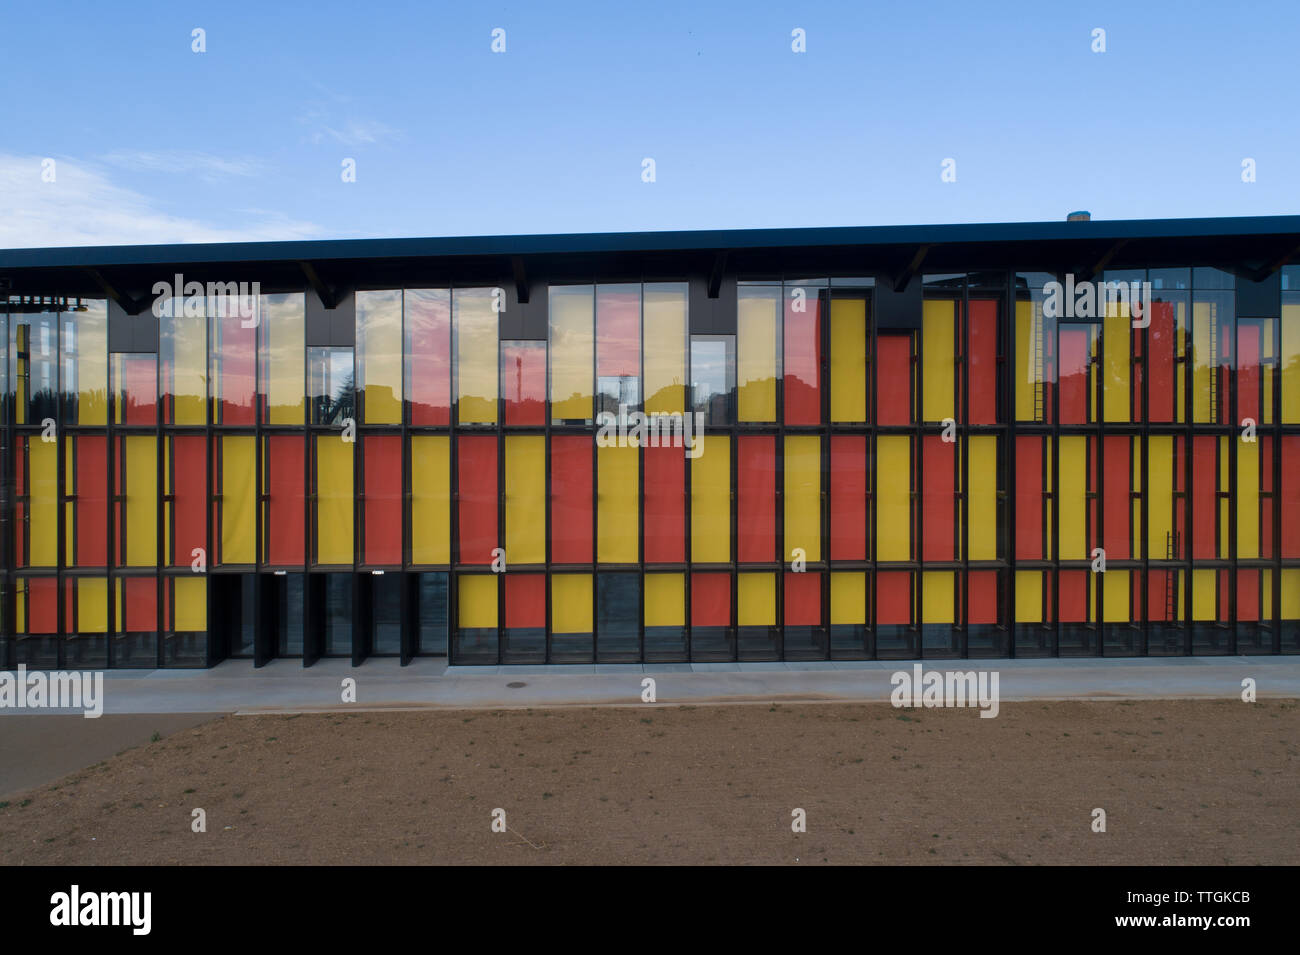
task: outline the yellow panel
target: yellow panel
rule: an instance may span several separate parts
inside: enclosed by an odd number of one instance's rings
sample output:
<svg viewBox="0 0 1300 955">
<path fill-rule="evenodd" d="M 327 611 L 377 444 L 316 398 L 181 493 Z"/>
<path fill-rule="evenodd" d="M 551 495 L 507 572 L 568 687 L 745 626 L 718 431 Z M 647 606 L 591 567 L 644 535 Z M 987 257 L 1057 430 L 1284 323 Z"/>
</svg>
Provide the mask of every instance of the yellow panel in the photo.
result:
<svg viewBox="0 0 1300 955">
<path fill-rule="evenodd" d="M 645 284 L 643 293 L 645 405 L 645 413 L 684 413 L 686 409 L 687 293 L 685 284 Z"/>
<path fill-rule="evenodd" d="M 357 354 L 360 361 L 360 379 L 364 389 L 364 418 L 367 423 L 381 423 L 399 424 L 401 419 L 402 353 L 402 294 L 400 290 L 364 291 L 356 293 L 356 320 Z"/>
<path fill-rule="evenodd" d="M 304 393 L 305 355 L 305 301 L 301 293 L 261 296 L 260 330 L 265 337 L 266 347 L 268 378 L 264 386 L 267 390 L 269 409 L 269 423 L 274 424 L 304 424 L 306 403 Z"/>
<path fill-rule="evenodd" d="M 954 622 L 954 581 L 955 575 L 951 572 L 924 572 L 922 581 L 923 593 L 922 622 L 930 624 L 950 624 Z"/>
<path fill-rule="evenodd" d="M 223 563 L 254 563 L 254 499 L 255 438 L 251 436 L 228 436 L 222 438 L 221 557 Z"/>
<path fill-rule="evenodd" d="M 1300 569 L 1284 568 L 1281 572 L 1281 589 L 1280 594 L 1281 604 L 1280 611 L 1282 620 L 1295 620 L 1300 619 Z"/>
<path fill-rule="evenodd" d="M 505 547 L 508 564 L 537 564 L 545 562 L 545 518 L 546 512 L 545 489 L 545 437 L 531 436 L 506 436 L 505 441 Z"/>
<path fill-rule="evenodd" d="M 956 370 L 954 358 L 955 306 L 951 300 L 926 300 L 923 305 L 923 421 L 940 421 L 946 418 L 955 418 L 955 388 Z"/>
<path fill-rule="evenodd" d="M 1128 622 L 1130 618 L 1130 584 L 1128 570 L 1107 570 L 1104 580 L 1103 622 Z"/>
<path fill-rule="evenodd" d="M 791 551 L 797 547 L 804 549 L 807 561 L 820 561 L 821 525 L 821 439 L 817 436 L 797 436 L 787 435 L 785 439 L 784 490 L 785 543 L 786 553 L 783 560 L 792 560 Z"/>
<path fill-rule="evenodd" d="M 593 418 L 594 365 L 594 290 L 588 286 L 574 288 L 552 287 L 550 291 L 550 362 L 552 419 L 564 419 L 587 420 Z"/>
<path fill-rule="evenodd" d="M 1017 623 L 1041 623 L 1043 618 L 1042 593 L 1042 574 L 1038 571 L 1017 571 L 1015 575 L 1015 611 Z"/>
<path fill-rule="evenodd" d="M 206 373 L 208 358 L 208 349 L 206 335 L 207 318 L 203 315 L 187 317 L 182 314 L 161 321 L 170 324 L 170 329 L 163 329 L 171 337 L 172 381 L 163 383 L 171 388 L 174 396 L 173 419 L 177 425 L 202 425 L 206 423 Z"/>
<path fill-rule="evenodd" d="M 968 443 L 969 503 L 969 560 L 993 560 L 997 558 L 997 438 L 993 436 L 971 436 Z"/>
<path fill-rule="evenodd" d="M 131 566 L 157 566 L 157 507 L 159 499 L 157 479 L 157 439 L 152 436 L 133 435 L 125 438 L 126 496 L 126 565 Z"/>
<path fill-rule="evenodd" d="M 876 537 L 877 561 L 909 560 L 911 556 L 911 449 L 909 436 L 881 435 L 877 439 L 877 454 Z"/>
<path fill-rule="evenodd" d="M 699 562 L 725 562 L 730 560 L 730 516 L 731 506 L 730 439 L 724 435 L 700 435 L 702 454 L 691 462 L 691 544 L 692 560 Z"/>
<path fill-rule="evenodd" d="M 1193 584 L 1193 621 L 1211 621 L 1216 619 L 1216 605 L 1217 571 L 1210 569 L 1192 570 Z"/>
<path fill-rule="evenodd" d="M 1194 366 L 1193 377 L 1193 422 L 1211 422 L 1210 394 L 1212 370 L 1217 363 L 1217 356 L 1213 353 L 1222 348 L 1223 342 L 1218 343 L 1218 349 L 1211 349 L 1211 334 L 1216 316 L 1214 303 L 1196 301 L 1193 305 L 1193 321 L 1192 338 Z"/>
<path fill-rule="evenodd" d="M 1059 475 L 1060 491 L 1059 514 L 1059 558 L 1065 560 L 1088 559 L 1086 531 L 1087 503 L 1086 499 L 1087 477 L 1087 438 L 1083 436 L 1062 436 L 1059 440 Z"/>
<path fill-rule="evenodd" d="M 776 419 L 776 400 L 778 321 L 781 307 L 781 288 L 760 290 L 742 290 L 738 305 L 737 360 L 737 388 L 738 420 L 742 422 L 768 422 Z"/>
<path fill-rule="evenodd" d="M 1118 302 L 1118 314 L 1104 319 L 1105 378 L 1103 383 L 1104 417 L 1105 422 L 1128 422 L 1130 418 L 1130 399 L 1131 395 L 1130 374 L 1131 322 L 1127 304 Z"/>
<path fill-rule="evenodd" d="M 775 575 L 771 573 L 740 573 L 737 579 L 738 626 L 774 626 L 776 621 L 776 598 Z"/>
<path fill-rule="evenodd" d="M 411 437 L 411 490 L 412 562 L 416 564 L 448 564 L 450 555 L 449 438 L 445 436 L 417 435 Z"/>
<path fill-rule="evenodd" d="M 556 574 L 551 577 L 552 587 L 551 595 L 552 633 L 593 633 L 592 618 L 592 574 Z"/>
<path fill-rule="evenodd" d="M 316 439 L 316 562 L 320 564 L 351 564 L 353 560 L 353 457 L 355 443 L 343 440 L 339 435 L 318 435 Z"/>
<path fill-rule="evenodd" d="M 636 563 L 639 559 L 639 448 L 627 446 L 597 447 L 597 560 L 603 563 Z"/>
<path fill-rule="evenodd" d="M 646 627 L 677 627 L 685 625 L 685 575 L 680 573 L 645 574 L 645 599 L 644 614 Z"/>
<path fill-rule="evenodd" d="M 1260 557 L 1259 512 L 1260 481 L 1259 468 L 1259 443 L 1238 441 L 1237 508 L 1237 558 L 1251 559 Z"/>
<path fill-rule="evenodd" d="M 1282 316 L 1280 359 L 1281 363 L 1282 423 L 1300 423 L 1300 304 L 1283 304 L 1281 312 Z"/>
<path fill-rule="evenodd" d="M 1149 501 L 1147 555 L 1151 560 L 1165 560 L 1168 536 L 1173 531 L 1174 505 L 1173 492 L 1174 440 L 1172 436 L 1152 435 L 1149 439 L 1148 496 Z"/>
<path fill-rule="evenodd" d="M 458 421 L 462 423 L 496 423 L 497 417 L 499 375 L 498 360 L 499 321 L 494 306 L 494 289 L 489 288 L 453 289 L 452 298 L 456 364 L 455 368 Z"/>
<path fill-rule="evenodd" d="M 1015 394 L 1016 420 L 1029 421 L 1035 420 L 1034 402 L 1036 374 L 1034 363 L 1035 330 L 1034 326 L 1035 304 L 1031 301 L 1017 301 L 1015 306 L 1016 324 Z"/>
<path fill-rule="evenodd" d="M 76 583 L 77 609 L 77 620 L 76 633 L 107 633 L 107 578 L 80 578 Z"/>
<path fill-rule="evenodd" d="M 207 630 L 207 586 L 205 577 L 203 576 L 179 577 L 174 580 L 173 601 L 174 631 L 180 632 L 203 631 Z"/>
<path fill-rule="evenodd" d="M 831 625 L 863 625 L 867 622 L 866 611 L 866 587 L 865 574 L 856 572 L 835 572 L 830 575 L 831 579 L 831 598 L 830 619 Z"/>
<path fill-rule="evenodd" d="M 498 624 L 498 579 L 496 574 L 467 574 L 459 577 L 457 615 L 459 628 L 496 628 Z"/>
<path fill-rule="evenodd" d="M 831 303 L 830 324 L 831 341 L 830 350 L 831 421 L 836 422 L 865 422 L 867 405 L 866 368 L 866 326 L 865 299 L 833 299 Z"/>
<path fill-rule="evenodd" d="M 107 310 L 104 302 L 90 302 L 87 311 L 76 315 L 76 324 L 77 422 L 82 425 L 107 425 L 108 400 L 107 394 L 108 345 L 107 340 Z M 200 337 L 199 354 L 201 363 L 206 355 L 206 343 Z M 204 423 L 201 408 L 199 424 Z"/>
<path fill-rule="evenodd" d="M 53 566 L 57 563 L 57 443 L 43 441 L 40 437 L 34 436 L 27 440 L 28 457 L 29 525 L 27 535 L 29 546 L 30 567 Z"/>
</svg>

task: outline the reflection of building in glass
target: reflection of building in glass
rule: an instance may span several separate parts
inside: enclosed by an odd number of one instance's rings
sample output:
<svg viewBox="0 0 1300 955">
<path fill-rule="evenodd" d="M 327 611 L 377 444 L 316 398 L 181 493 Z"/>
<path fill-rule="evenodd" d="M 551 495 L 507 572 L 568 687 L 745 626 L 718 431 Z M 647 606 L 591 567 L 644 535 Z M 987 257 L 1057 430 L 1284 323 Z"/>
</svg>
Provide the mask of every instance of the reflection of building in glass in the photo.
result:
<svg viewBox="0 0 1300 955">
<path fill-rule="evenodd" d="M 0 251 L 0 397 L 0 664 L 7 666 L 205 666 L 224 658 L 446 655 L 464 663 L 1300 653 L 1300 266 L 1284 263 L 1300 240 L 1300 220 L 1281 219 L 804 231 L 696 237 L 628 236 L 516 237 L 483 254 L 468 240 L 409 240 L 380 244 L 295 243 L 231 247 L 231 261 L 196 265 L 193 249 Z M 1151 313 L 1136 326 L 1125 304 L 1106 315 L 1070 319 L 1044 308 L 1047 288 L 1077 282 L 1150 283 Z M 703 415 L 702 451 L 594 440 L 602 414 Z M 263 292 L 249 318 L 207 305 L 150 310 L 153 283 L 181 271 L 199 281 L 258 281 Z"/>
</svg>

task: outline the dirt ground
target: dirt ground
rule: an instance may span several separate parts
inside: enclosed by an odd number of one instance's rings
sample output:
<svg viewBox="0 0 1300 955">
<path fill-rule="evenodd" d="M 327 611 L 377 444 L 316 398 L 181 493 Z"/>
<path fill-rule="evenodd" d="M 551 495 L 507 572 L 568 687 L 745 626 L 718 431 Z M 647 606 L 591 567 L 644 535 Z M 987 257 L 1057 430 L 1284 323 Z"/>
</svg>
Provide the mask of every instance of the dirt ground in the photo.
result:
<svg viewBox="0 0 1300 955">
<path fill-rule="evenodd" d="M 144 744 L 60 780 L 0 801 L 0 864 L 669 864 L 974 863 L 1296 864 L 1300 853 L 1300 703 L 1271 701 L 1252 704 L 1221 702 L 1004 703 L 997 719 L 979 719 L 976 710 L 897 710 L 886 704 L 761 705 L 392 712 L 224 717 Z M 792 809 L 806 810 L 807 832 L 791 832 Z M 194 808 L 206 810 L 206 833 L 190 831 Z M 1106 811 L 1106 832 L 1092 832 L 1093 808 Z M 507 832 L 492 832 L 492 812 L 505 809 Z"/>
</svg>

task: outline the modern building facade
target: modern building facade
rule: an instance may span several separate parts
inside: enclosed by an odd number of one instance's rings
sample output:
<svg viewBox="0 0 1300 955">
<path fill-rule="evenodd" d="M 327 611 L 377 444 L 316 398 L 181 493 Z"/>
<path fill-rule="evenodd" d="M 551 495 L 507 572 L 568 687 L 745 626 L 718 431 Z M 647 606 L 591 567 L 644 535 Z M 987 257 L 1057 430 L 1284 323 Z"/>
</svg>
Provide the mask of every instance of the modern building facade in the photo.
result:
<svg viewBox="0 0 1300 955">
<path fill-rule="evenodd" d="M 1300 653 L 1300 263 L 1300 216 L 1251 219 L 1088 222 L 23 250 L 0 251 L 0 622 L 0 665 L 49 668 L 207 666 L 220 660 L 438 655 L 466 664 Z M 250 293 L 242 311 L 224 295 L 242 282 Z M 1110 303 L 1117 287 L 1150 292 Z"/>
</svg>

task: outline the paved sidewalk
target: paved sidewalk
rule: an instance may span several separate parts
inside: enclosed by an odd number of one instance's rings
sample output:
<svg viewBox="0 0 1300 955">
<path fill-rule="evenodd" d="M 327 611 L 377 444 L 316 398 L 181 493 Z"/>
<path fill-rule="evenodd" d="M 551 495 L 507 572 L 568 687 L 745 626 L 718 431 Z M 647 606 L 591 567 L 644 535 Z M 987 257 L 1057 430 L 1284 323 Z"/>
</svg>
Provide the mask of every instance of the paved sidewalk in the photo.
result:
<svg viewBox="0 0 1300 955">
<path fill-rule="evenodd" d="M 401 668 L 395 659 L 373 659 L 354 669 L 347 660 L 322 660 L 310 668 L 286 659 L 255 670 L 250 661 L 227 661 L 209 670 L 105 671 L 105 714 L 280 712 L 382 708 L 485 708 L 576 705 L 641 705 L 642 679 L 654 677 L 658 705 L 740 702 L 888 702 L 893 672 L 912 671 L 915 661 L 718 664 L 449 667 L 441 659 L 420 658 Z M 1300 657 L 1251 657 L 1106 658 L 1039 660 L 925 660 L 925 671 L 998 671 L 1001 702 L 1045 700 L 1240 699 L 1243 678 L 1254 678 L 1258 698 L 1300 698 Z M 356 703 L 341 702 L 343 680 L 356 680 Z M 0 709 L 0 717 L 16 713 L 35 715 L 32 710 Z"/>
</svg>

